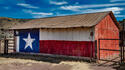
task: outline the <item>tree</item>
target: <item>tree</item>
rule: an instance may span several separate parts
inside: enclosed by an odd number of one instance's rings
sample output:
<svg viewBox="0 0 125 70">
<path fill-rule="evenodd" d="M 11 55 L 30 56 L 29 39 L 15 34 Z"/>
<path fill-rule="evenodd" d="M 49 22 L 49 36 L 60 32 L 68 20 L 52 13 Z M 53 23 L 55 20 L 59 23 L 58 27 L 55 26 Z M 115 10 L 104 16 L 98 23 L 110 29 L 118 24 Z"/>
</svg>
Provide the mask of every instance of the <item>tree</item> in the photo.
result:
<svg viewBox="0 0 125 70">
<path fill-rule="evenodd" d="M 123 21 L 119 21 L 119 23 L 123 31 L 123 25 L 125 30 L 125 19 L 121 20 Z"/>
</svg>

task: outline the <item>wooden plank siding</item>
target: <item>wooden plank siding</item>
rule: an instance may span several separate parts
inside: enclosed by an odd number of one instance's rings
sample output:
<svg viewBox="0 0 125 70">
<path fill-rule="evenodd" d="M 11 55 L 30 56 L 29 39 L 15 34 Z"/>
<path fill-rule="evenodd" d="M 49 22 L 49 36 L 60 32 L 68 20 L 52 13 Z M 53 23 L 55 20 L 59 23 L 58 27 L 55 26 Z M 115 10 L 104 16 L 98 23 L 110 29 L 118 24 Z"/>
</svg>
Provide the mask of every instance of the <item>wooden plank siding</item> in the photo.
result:
<svg viewBox="0 0 125 70">
<path fill-rule="evenodd" d="M 74 41 L 94 41 L 94 37 L 89 35 L 91 34 L 89 33 L 94 32 L 93 28 L 68 28 L 66 29 L 40 29 L 40 40 L 59 40 Z"/>
<path fill-rule="evenodd" d="M 119 52 L 117 51 L 108 51 L 102 50 L 104 51 L 99 51 L 99 45 L 100 47 L 100 48 L 107 49 L 119 50 L 119 40 L 101 40 L 100 42 L 100 46 L 99 43 L 98 39 L 119 39 L 119 29 L 118 28 L 113 21 L 110 15 L 107 15 L 100 23 L 95 26 L 95 40 L 97 40 L 97 58 L 98 56 L 98 59 L 100 54 L 100 58 L 107 58 L 107 59 L 114 56 L 119 54 Z"/>
<path fill-rule="evenodd" d="M 76 56 L 89 57 L 93 57 L 94 55 L 94 47 L 93 42 L 94 38 L 93 40 L 94 37 L 90 35 L 91 33 L 92 31 L 93 33 L 93 28 L 70 28 L 66 29 L 41 29 L 40 32 L 40 53 L 55 54 L 61 55 Z"/>
</svg>

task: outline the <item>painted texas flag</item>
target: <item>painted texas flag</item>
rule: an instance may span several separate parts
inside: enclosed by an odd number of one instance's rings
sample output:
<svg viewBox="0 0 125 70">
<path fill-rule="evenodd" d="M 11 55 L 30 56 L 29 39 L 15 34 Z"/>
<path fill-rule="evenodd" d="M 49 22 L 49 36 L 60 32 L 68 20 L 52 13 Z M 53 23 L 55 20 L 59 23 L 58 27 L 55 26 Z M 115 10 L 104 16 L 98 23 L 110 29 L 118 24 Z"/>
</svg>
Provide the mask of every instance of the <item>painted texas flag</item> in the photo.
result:
<svg viewBox="0 0 125 70">
<path fill-rule="evenodd" d="M 20 41 L 19 46 L 19 51 L 22 52 L 28 52 L 39 53 L 39 30 L 22 30 L 20 31 L 19 32 L 20 39 L 19 43 Z"/>
<path fill-rule="evenodd" d="M 90 32 L 85 31 L 81 29 L 80 31 L 78 30 L 74 30 L 74 31 L 70 29 L 59 29 L 61 30 L 55 29 L 30 29 L 26 30 L 19 30 L 17 33 L 17 37 L 18 35 L 17 40 L 18 40 L 17 47 L 17 52 L 35 53 L 54 54 L 62 55 L 75 56 L 84 56 L 88 57 L 91 56 L 90 53 L 93 42 L 90 39 L 89 41 L 89 36 Z"/>
</svg>

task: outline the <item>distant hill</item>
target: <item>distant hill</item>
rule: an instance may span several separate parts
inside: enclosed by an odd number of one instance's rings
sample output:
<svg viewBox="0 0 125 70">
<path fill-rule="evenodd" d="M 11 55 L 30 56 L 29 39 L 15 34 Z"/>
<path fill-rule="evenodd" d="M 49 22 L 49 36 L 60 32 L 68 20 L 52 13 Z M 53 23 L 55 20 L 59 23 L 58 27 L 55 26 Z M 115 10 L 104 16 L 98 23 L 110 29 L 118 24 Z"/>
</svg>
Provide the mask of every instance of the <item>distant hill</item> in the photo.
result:
<svg viewBox="0 0 125 70">
<path fill-rule="evenodd" d="M 0 17 L 0 29 L 7 29 L 15 25 L 17 25 L 21 23 L 27 22 L 28 21 L 33 19 L 20 19 L 10 18 L 4 17 Z"/>
</svg>

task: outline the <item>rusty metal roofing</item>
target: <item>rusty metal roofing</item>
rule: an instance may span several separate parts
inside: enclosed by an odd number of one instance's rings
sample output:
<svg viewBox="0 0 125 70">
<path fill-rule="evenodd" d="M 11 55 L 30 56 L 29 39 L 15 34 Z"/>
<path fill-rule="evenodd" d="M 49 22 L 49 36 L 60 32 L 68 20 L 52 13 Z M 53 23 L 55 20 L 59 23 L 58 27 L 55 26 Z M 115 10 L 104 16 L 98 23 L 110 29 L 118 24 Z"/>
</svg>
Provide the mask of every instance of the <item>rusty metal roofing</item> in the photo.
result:
<svg viewBox="0 0 125 70">
<path fill-rule="evenodd" d="M 111 12 L 107 11 L 109 12 L 100 12 L 96 13 L 82 14 L 76 15 L 62 16 L 53 17 L 45 18 L 35 19 L 27 22 L 20 25 L 13 26 L 11 29 L 26 29 L 41 28 L 65 28 L 80 27 L 91 27 L 99 23 L 104 17 L 110 13 L 113 13 L 110 11 Z"/>
</svg>

